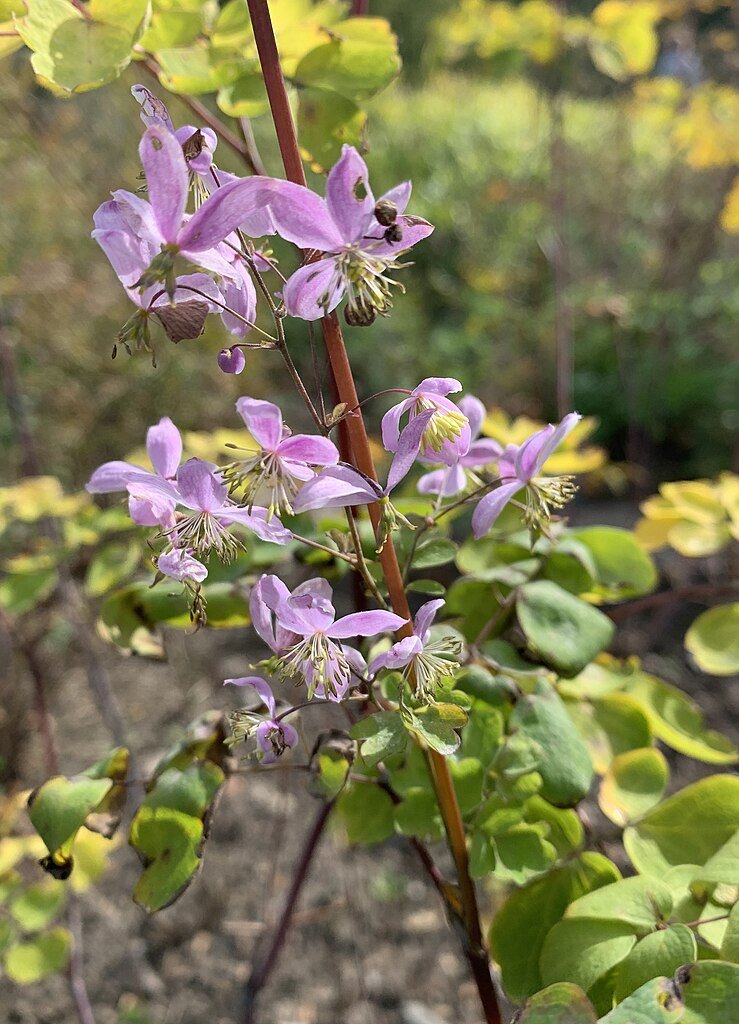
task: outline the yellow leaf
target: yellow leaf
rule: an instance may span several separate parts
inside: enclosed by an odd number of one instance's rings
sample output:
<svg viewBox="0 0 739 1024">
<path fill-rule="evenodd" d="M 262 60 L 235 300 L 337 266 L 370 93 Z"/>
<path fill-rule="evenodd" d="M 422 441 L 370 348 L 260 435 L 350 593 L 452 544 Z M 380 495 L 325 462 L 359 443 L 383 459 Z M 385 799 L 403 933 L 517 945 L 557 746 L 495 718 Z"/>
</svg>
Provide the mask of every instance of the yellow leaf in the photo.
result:
<svg viewBox="0 0 739 1024">
<path fill-rule="evenodd" d="M 724 231 L 730 234 L 739 234 L 739 175 L 734 180 L 732 187 L 726 199 L 721 215 L 721 225 Z"/>
<path fill-rule="evenodd" d="M 683 517 L 693 522 L 705 524 L 720 523 L 725 517 L 725 511 L 717 497 L 714 487 L 709 483 L 702 481 L 681 481 L 663 484 L 660 488 L 660 492 L 665 499 L 670 502 Z"/>
<path fill-rule="evenodd" d="M 671 528 L 668 535 L 669 544 L 679 553 L 687 557 L 705 557 L 714 553 L 721 549 L 730 540 L 730 531 L 727 525 L 704 524 L 683 520 Z"/>
</svg>

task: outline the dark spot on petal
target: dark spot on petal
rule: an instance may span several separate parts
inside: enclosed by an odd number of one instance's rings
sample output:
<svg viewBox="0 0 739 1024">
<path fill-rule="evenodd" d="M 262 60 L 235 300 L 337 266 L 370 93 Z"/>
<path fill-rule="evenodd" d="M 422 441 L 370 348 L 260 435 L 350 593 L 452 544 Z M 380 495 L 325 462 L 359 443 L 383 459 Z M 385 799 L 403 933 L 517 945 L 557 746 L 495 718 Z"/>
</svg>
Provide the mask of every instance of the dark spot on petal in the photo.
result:
<svg viewBox="0 0 739 1024">
<path fill-rule="evenodd" d="M 163 148 L 163 143 L 156 136 L 152 136 L 151 141 L 152 146 L 157 152 Z"/>
<path fill-rule="evenodd" d="M 367 196 L 367 189 L 363 178 L 360 176 L 356 181 L 352 189 L 354 197 L 358 202 L 362 202 Z"/>
</svg>

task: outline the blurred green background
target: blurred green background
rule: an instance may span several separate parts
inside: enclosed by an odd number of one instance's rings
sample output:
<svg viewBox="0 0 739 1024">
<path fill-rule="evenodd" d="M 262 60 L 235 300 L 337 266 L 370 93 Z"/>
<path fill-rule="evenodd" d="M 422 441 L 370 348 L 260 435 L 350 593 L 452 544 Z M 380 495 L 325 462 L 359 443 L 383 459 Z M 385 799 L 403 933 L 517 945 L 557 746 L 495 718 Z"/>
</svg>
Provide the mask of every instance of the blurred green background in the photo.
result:
<svg viewBox="0 0 739 1024">
<path fill-rule="evenodd" d="M 490 28 L 488 4 L 430 0 L 421 7 L 398 0 L 373 0 L 371 13 L 387 17 L 398 34 L 405 65 L 401 78 L 371 102 L 367 157 L 376 194 L 409 177 L 415 184 L 411 210 L 434 221 L 437 232 L 414 252 L 392 315 L 369 329 L 346 330 L 361 395 L 392 386 L 412 386 L 425 375 L 454 375 L 489 405 L 550 420 L 570 406 L 601 421 L 596 439 L 617 459 L 642 467 L 632 478 L 645 493 L 659 480 L 713 475 L 736 464 L 739 380 L 736 325 L 739 308 L 739 246 L 725 212 L 737 162 L 735 10 L 725 4 L 686 5 L 686 12 L 661 28 L 657 70 L 673 71 L 683 83 L 647 75 L 635 83 L 608 76 L 572 48 L 535 60 L 530 29 L 526 46 L 481 44 Z M 18 53 L 0 63 L 2 232 L 0 236 L 0 314 L 5 350 L 15 353 L 18 384 L 3 377 L 11 402 L 22 402 L 44 472 L 57 473 L 68 487 L 80 487 L 95 466 L 140 445 L 146 427 L 165 413 L 187 430 L 235 424 L 232 401 L 244 392 L 293 402 L 276 354 L 252 353 L 242 377 L 221 375 L 214 357 L 227 338 L 215 322 L 198 341 L 157 344 L 157 369 L 144 356 L 109 358 L 116 332 L 129 315 L 129 303 L 101 252 L 89 237 L 94 209 L 114 187 L 137 188 L 139 117 L 129 87 L 143 76 L 135 65 L 113 84 L 69 101 L 57 99 L 36 84 L 25 53 Z M 676 121 L 707 82 L 724 88 L 726 146 L 716 159 L 701 157 L 701 142 L 715 140 L 717 115 L 693 116 L 687 148 L 676 145 Z M 24 452 L 3 402 L 0 406 L 0 475 L 10 481 L 24 466 Z M 281 173 L 268 116 L 254 119 L 255 135 L 270 174 Z M 311 369 L 307 329 L 291 321 L 288 337 L 308 377 Z M 174 123 L 191 123 L 194 116 L 169 94 Z M 237 160 L 220 146 L 218 165 L 241 173 Z M 568 13 L 589 14 L 595 3 L 569 3 Z M 293 267 L 294 255 L 278 248 L 285 269 Z M 375 427 L 383 407 L 378 401 L 371 411 Z"/>
</svg>

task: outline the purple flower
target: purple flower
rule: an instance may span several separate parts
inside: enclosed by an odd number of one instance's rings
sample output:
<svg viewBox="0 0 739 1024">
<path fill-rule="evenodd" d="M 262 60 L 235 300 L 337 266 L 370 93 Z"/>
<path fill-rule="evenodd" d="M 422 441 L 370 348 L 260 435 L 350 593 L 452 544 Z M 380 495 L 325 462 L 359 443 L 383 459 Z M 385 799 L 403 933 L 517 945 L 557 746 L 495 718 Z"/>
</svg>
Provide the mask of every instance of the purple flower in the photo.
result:
<svg viewBox="0 0 739 1024">
<path fill-rule="evenodd" d="M 426 378 L 402 401 L 390 409 L 384 416 L 382 422 L 382 437 L 384 446 L 388 451 L 397 452 L 403 447 L 403 435 L 409 430 L 415 418 L 426 412 L 430 412 L 425 429 L 418 439 L 417 449 L 423 458 L 429 461 L 455 465 L 469 450 L 471 434 L 467 417 L 446 395 L 462 390 L 460 382 L 452 378 Z M 401 430 L 401 421 L 406 412 L 408 416 L 408 424 Z"/>
<path fill-rule="evenodd" d="M 526 488 L 525 520 L 531 526 L 540 525 L 550 519 L 552 510 L 562 508 L 574 495 L 575 489 L 570 476 L 543 478 L 539 474 L 547 460 L 580 420 L 580 415 L 574 412 L 565 416 L 558 426 L 550 424 L 532 435 L 520 446 L 508 445 L 497 461 L 502 484 L 480 500 L 472 516 L 473 535 L 478 539 L 488 532 L 504 508 L 521 489 Z"/>
<path fill-rule="evenodd" d="M 420 478 L 418 482 L 419 493 L 451 497 L 463 491 L 467 485 L 469 475 L 478 486 L 481 481 L 470 470 L 482 468 L 496 461 L 502 450 L 498 443 L 491 439 L 477 440 L 486 412 L 484 405 L 474 396 L 466 395 L 458 403 L 459 408 L 469 422 L 471 442 L 467 453 L 459 456 L 456 462 L 431 471 Z"/>
<path fill-rule="evenodd" d="M 274 613 L 275 641 L 277 628 L 282 630 L 282 637 L 286 640 L 291 633 L 296 639 L 287 646 L 277 662 L 277 667 L 286 678 L 301 676 L 307 684 L 309 698 L 318 695 L 337 701 L 343 697 L 351 683 L 352 661 L 348 650 L 340 642 L 352 637 L 374 636 L 380 632 L 398 630 L 407 621 L 393 613 L 379 610 L 349 614 L 337 620 L 330 586 L 322 579 L 312 580 L 291 594 L 282 582 L 275 577 L 268 577 L 269 583 L 263 586 L 261 596 L 269 610 Z M 260 629 L 255 620 L 255 628 Z"/>
<path fill-rule="evenodd" d="M 229 562 L 236 556 L 241 545 L 228 529 L 235 523 L 245 526 L 263 540 L 279 544 L 288 543 L 292 536 L 276 517 L 270 517 L 264 508 L 248 510 L 237 505 L 228 496 L 228 489 L 214 466 L 194 457 L 184 463 L 176 475 L 177 504 L 187 509 L 186 513 L 176 513 L 176 523 L 164 531 L 173 548 L 186 548 L 198 556 L 208 557 L 213 550 L 223 562 Z M 155 478 L 144 481 L 136 479 L 128 488 L 135 489 L 135 496 L 155 501 L 161 493 L 162 482 Z"/>
<path fill-rule="evenodd" d="M 459 668 L 458 658 L 462 649 L 461 641 L 451 635 L 431 642 L 431 625 L 437 613 L 445 604 L 444 600 L 436 599 L 423 604 L 414 618 L 413 634 L 398 641 L 386 652 L 375 657 L 369 665 L 369 673 L 372 678 L 379 669 L 405 669 L 404 674 L 412 685 L 415 695 L 423 699 L 432 699 L 439 680 L 448 676 Z"/>
<path fill-rule="evenodd" d="M 89 493 L 112 493 L 118 491 L 129 491 L 129 512 L 134 522 L 142 526 L 171 526 L 173 513 L 178 497 L 175 479 L 182 455 L 182 440 L 178 430 L 169 417 L 164 417 L 147 431 L 146 450 L 153 467 L 153 472 L 131 463 L 120 461 L 107 462 L 94 471 L 86 486 Z M 148 497 L 132 494 L 131 486 L 136 490 L 136 485 L 150 483 L 153 479 L 157 484 L 157 492 Z"/>
<path fill-rule="evenodd" d="M 270 205 L 276 233 L 304 249 L 326 253 L 325 257 L 301 267 L 289 278 L 283 293 L 288 314 L 310 321 L 318 319 L 334 309 L 346 294 L 347 300 L 346 318 L 349 323 L 365 325 L 373 321 L 377 313 L 385 315 L 391 306 L 391 286 L 397 283 L 386 272 L 399 266 L 396 259 L 433 231 L 433 226 L 420 218 L 403 215 L 410 196 L 410 182 L 401 184 L 376 201 L 370 188 L 366 163 L 352 146 L 344 145 L 340 158 L 328 175 L 325 200 L 306 188 L 289 182 L 271 183 L 276 197 Z"/>
<path fill-rule="evenodd" d="M 390 500 L 391 493 L 406 476 L 416 459 L 421 437 L 433 413 L 429 410 L 414 419 L 404 431 L 389 471 L 385 488 L 346 463 L 328 467 L 304 484 L 293 504 L 294 511 L 298 513 L 323 509 L 377 503 L 381 505 L 380 551 L 389 534 L 401 524 L 414 529 L 409 520 L 398 511 Z"/>
<path fill-rule="evenodd" d="M 160 555 L 157 559 L 157 569 L 164 575 L 180 582 L 189 582 L 202 583 L 208 576 L 208 569 L 194 557 L 191 552 L 183 548 L 175 548 Z"/>
<path fill-rule="evenodd" d="M 234 740 L 244 739 L 247 732 L 241 724 L 242 720 L 259 722 L 256 728 L 256 737 L 260 760 L 265 764 L 274 763 L 288 749 L 294 748 L 299 742 L 298 732 L 289 724 L 276 718 L 276 706 L 274 694 L 268 683 L 259 676 L 243 677 L 226 679 L 223 685 L 233 685 L 241 687 L 252 687 L 268 710 L 269 717 L 265 719 L 247 711 L 233 716 Z"/>
<path fill-rule="evenodd" d="M 230 348 L 224 348 L 218 353 L 217 360 L 219 367 L 224 373 L 231 374 L 240 374 L 244 369 L 246 365 L 246 359 L 242 350 L 237 345 Z"/>
<path fill-rule="evenodd" d="M 225 478 L 233 485 L 244 488 L 242 503 L 251 509 L 257 498 L 261 496 L 270 514 L 293 514 L 293 502 L 302 482 L 311 480 L 315 475 L 313 466 L 333 466 L 339 461 L 339 453 L 335 445 L 326 437 L 300 434 L 292 435 L 284 425 L 280 408 L 271 402 L 243 397 L 236 402 L 236 409 L 259 447 L 248 459 L 235 462 L 226 469 Z"/>
<path fill-rule="evenodd" d="M 147 128 L 153 125 L 161 126 L 174 135 L 182 148 L 188 167 L 195 175 L 202 176 L 207 174 L 213 164 L 213 155 L 217 146 L 217 137 L 214 131 L 207 127 L 198 128 L 188 125 L 178 129 L 174 128 L 167 106 L 145 86 L 138 84 L 131 88 L 132 94 L 141 107 L 141 119 Z"/>
</svg>

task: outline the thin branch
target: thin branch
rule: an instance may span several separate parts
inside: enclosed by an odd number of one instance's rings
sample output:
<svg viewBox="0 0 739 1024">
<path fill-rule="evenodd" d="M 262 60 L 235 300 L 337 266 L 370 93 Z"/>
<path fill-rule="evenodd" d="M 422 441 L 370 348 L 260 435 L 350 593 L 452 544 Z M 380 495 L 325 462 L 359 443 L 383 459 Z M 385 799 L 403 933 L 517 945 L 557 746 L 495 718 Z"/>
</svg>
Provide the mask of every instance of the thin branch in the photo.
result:
<svg viewBox="0 0 739 1024">
<path fill-rule="evenodd" d="M 739 583 L 726 583 L 724 584 L 701 584 L 685 587 L 680 589 L 663 591 L 605 610 L 607 615 L 616 622 L 666 604 L 683 601 L 688 602 L 705 603 L 716 597 L 729 596 L 739 594 Z"/>
</svg>

